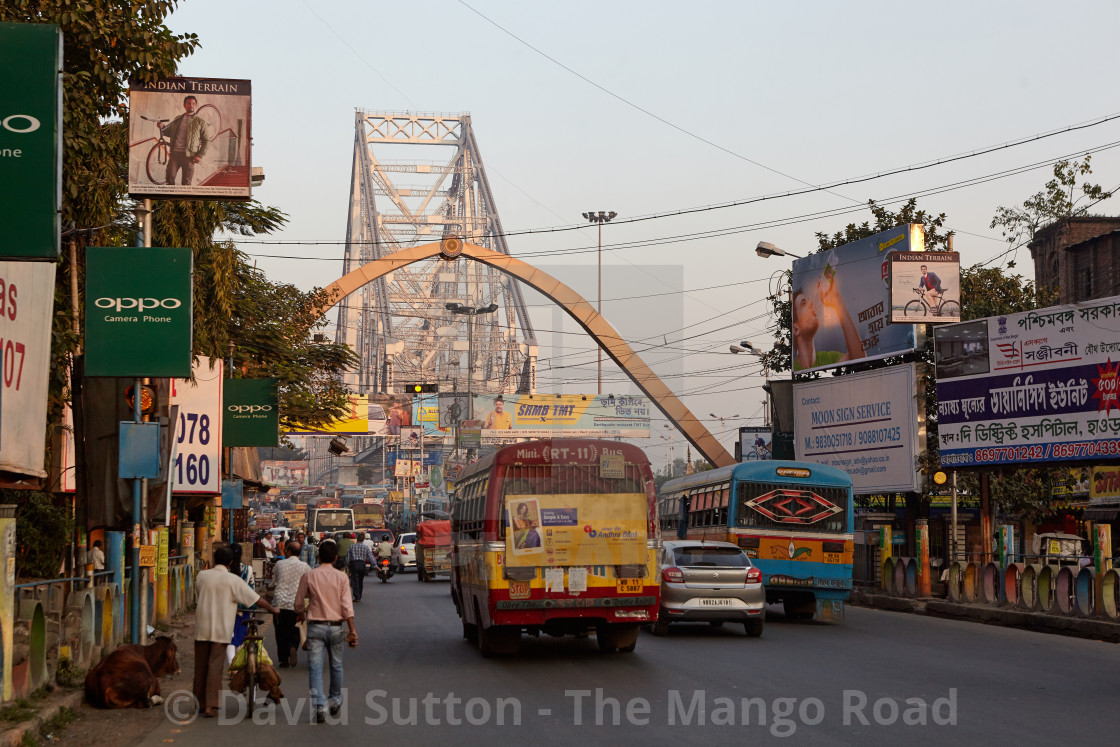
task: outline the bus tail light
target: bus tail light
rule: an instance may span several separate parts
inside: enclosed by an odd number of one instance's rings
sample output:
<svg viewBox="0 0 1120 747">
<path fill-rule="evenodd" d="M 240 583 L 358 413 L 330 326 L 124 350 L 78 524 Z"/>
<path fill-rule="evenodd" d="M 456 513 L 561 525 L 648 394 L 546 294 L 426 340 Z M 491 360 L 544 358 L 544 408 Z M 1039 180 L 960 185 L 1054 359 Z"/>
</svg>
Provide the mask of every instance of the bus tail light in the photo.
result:
<svg viewBox="0 0 1120 747">
<path fill-rule="evenodd" d="M 756 567 L 752 567 L 748 569 L 746 576 L 746 584 L 761 583 L 762 581 L 762 575 L 760 569 Z"/>
<path fill-rule="evenodd" d="M 665 582 L 672 583 L 684 583 L 684 574 L 679 568 L 672 566 L 662 569 L 662 578 Z"/>
</svg>

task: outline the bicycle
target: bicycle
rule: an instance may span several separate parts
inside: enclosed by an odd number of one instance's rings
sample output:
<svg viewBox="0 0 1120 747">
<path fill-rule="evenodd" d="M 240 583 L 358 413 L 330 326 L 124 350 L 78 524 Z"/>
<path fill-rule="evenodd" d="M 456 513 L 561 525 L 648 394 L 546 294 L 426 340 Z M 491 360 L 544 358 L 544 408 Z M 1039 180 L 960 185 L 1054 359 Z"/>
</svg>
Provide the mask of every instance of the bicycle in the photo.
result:
<svg viewBox="0 0 1120 747">
<path fill-rule="evenodd" d="M 260 633 L 258 615 L 262 616 L 268 613 L 261 610 L 249 610 L 248 627 L 244 642 L 246 656 L 245 671 L 245 690 L 247 694 L 247 709 L 249 716 L 253 714 L 256 702 L 257 691 L 260 684 L 260 669 L 258 655 L 264 639 Z"/>
<path fill-rule="evenodd" d="M 913 288 L 920 298 L 908 302 L 904 309 L 904 316 L 922 317 L 929 316 L 931 312 L 935 316 L 960 317 L 960 304 L 956 301 L 945 299 L 943 294 L 938 304 L 932 306 L 926 299 L 926 290 L 921 288 Z"/>
<path fill-rule="evenodd" d="M 147 177 L 152 184 L 164 184 L 166 180 L 166 166 L 168 162 L 171 148 L 171 143 L 163 132 L 163 128 L 171 119 L 154 119 L 139 115 L 141 119 L 155 124 L 158 132 L 158 138 L 149 151 L 145 160 L 145 166 Z M 201 116 L 206 124 L 208 130 L 214 138 L 221 133 L 222 120 L 220 110 L 212 104 L 207 104 L 198 108 L 194 116 Z"/>
</svg>

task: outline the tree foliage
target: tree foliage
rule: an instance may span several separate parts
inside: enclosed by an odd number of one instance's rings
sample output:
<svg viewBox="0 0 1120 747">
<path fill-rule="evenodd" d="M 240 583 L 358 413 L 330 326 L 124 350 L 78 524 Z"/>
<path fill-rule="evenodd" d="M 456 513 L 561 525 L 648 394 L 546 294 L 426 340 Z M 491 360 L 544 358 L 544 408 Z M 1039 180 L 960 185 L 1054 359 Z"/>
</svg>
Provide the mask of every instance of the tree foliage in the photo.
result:
<svg viewBox="0 0 1120 747">
<path fill-rule="evenodd" d="M 999 207 L 990 224 L 990 228 L 1000 227 L 1008 244 L 1019 245 L 1029 242 L 1042 227 L 1069 218 L 1087 214 L 1090 208 L 1111 196 L 1111 192 L 1085 181 L 1078 185 L 1077 180 L 1092 173 L 1088 154 L 1083 161 L 1059 161 L 1053 165 L 1053 178 L 1045 184 L 1045 188 L 1023 202 L 1021 208 Z"/>
</svg>

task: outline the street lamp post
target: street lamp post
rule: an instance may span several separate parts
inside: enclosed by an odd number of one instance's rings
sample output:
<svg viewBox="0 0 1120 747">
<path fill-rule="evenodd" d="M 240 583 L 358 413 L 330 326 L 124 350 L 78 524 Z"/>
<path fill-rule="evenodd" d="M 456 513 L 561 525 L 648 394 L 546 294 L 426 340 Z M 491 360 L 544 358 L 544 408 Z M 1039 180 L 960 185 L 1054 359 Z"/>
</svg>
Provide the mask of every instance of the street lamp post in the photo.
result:
<svg viewBox="0 0 1120 747">
<path fill-rule="evenodd" d="M 466 306 L 452 302 L 446 304 L 446 309 L 455 314 L 468 315 L 468 380 L 467 384 L 468 404 L 468 420 L 473 420 L 473 373 L 474 369 L 473 346 L 473 333 L 474 317 L 495 312 L 498 308 L 498 304 L 492 302 L 488 306 L 478 308 Z"/>
<path fill-rule="evenodd" d="M 773 256 L 788 256 L 798 258 L 803 258 L 802 256 L 785 251 L 778 247 L 768 242 L 759 242 L 756 248 L 756 253 L 759 257 L 766 258 Z"/>
<path fill-rule="evenodd" d="M 758 357 L 762 363 L 765 382 L 764 391 L 766 395 L 764 402 L 764 426 L 770 426 L 770 400 L 768 364 L 765 355 L 749 341 L 742 341 L 737 345 L 731 345 L 730 350 L 733 354 L 737 354 L 741 352 L 749 353 Z"/>
<path fill-rule="evenodd" d="M 596 211 L 581 213 L 589 222 L 598 224 L 598 299 L 597 312 L 601 318 L 602 314 L 601 302 L 602 298 L 602 273 L 601 269 L 602 225 L 612 220 L 617 214 L 616 212 Z M 598 350 L 598 394 L 602 395 L 602 351 L 601 346 Z"/>
</svg>

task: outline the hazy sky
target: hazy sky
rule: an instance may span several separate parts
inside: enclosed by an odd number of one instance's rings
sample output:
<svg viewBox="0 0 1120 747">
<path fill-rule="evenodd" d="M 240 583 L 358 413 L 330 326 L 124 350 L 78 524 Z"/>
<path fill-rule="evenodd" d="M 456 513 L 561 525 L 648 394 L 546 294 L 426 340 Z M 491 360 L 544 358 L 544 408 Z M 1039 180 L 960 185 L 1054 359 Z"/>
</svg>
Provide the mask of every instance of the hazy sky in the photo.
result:
<svg viewBox="0 0 1120 747">
<path fill-rule="evenodd" d="M 620 215 L 604 231 L 604 263 L 629 271 L 611 273 L 604 299 L 649 295 L 650 314 L 621 330 L 637 339 L 669 335 L 695 378 L 671 382 L 695 414 L 741 415 L 736 422 L 711 423 L 729 449 L 738 424 L 761 424 L 759 366 L 728 352 L 729 342 L 767 340 L 765 295 L 770 275 L 788 264 L 756 257 L 753 248 L 762 239 L 799 254 L 813 248 L 815 231 L 834 232 L 871 216 L 860 204 L 921 193 L 919 205 L 947 215 L 965 264 L 991 259 L 1007 249 L 989 223 L 998 205 L 1018 204 L 1048 181 L 1050 162 L 1095 148 L 1093 179 L 1110 189 L 1120 183 L 1120 119 L 938 166 L 800 196 L 777 195 L 966 154 L 1120 114 L 1113 74 L 1120 4 L 1113 2 L 768 3 L 736 2 L 538 2 L 433 0 L 427 3 L 185 0 L 169 23 L 175 31 L 198 33 L 203 48 L 183 64 L 182 75 L 252 79 L 254 160 L 268 175 L 256 198 L 285 210 L 292 220 L 279 239 L 324 244 L 240 244 L 272 278 L 306 287 L 327 285 L 340 275 L 348 200 L 355 110 L 470 113 L 504 226 L 509 231 L 581 224 L 583 210 L 614 210 Z M 554 252 L 546 263 L 594 265 L 595 228 L 511 237 L 512 252 Z M 683 265 L 683 330 L 666 330 L 657 309 L 671 289 L 644 265 Z M 593 358 L 591 341 L 567 339 L 565 355 Z M 546 355 L 553 315 L 534 313 Z M 665 443 L 654 437 L 647 447 L 655 464 L 664 458 Z M 1020 271 L 1032 274 L 1026 249 L 1014 254 Z M 592 281 L 576 289 L 594 299 L 594 273 L 576 273 Z M 774 198 L 729 208 L 720 205 L 767 196 Z M 677 211 L 710 206 L 709 210 L 678 217 Z"/>
</svg>

